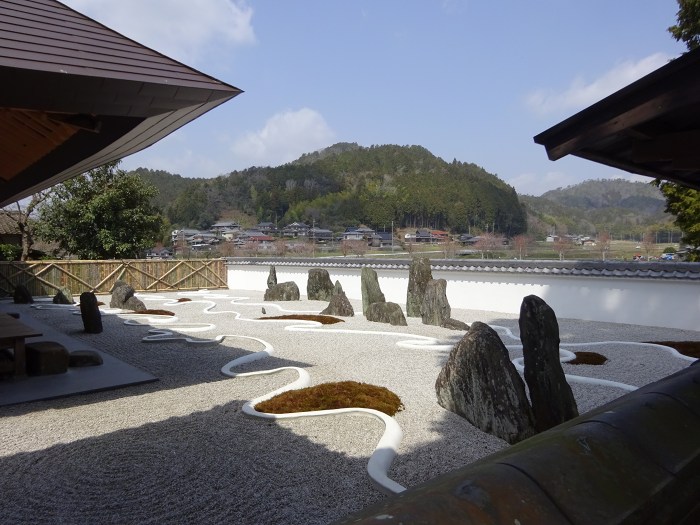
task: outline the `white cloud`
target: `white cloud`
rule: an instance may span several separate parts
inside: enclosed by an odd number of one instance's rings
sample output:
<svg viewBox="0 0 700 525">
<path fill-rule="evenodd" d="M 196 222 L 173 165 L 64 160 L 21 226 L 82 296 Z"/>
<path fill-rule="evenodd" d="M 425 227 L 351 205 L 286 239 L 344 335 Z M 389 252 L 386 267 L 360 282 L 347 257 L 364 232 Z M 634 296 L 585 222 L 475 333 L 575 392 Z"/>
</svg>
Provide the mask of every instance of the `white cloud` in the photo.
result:
<svg viewBox="0 0 700 525">
<path fill-rule="evenodd" d="M 526 96 L 526 104 L 534 112 L 540 114 L 548 114 L 582 109 L 598 101 L 667 63 L 671 57 L 662 53 L 655 53 L 636 62 L 632 61 L 626 61 L 619 64 L 595 80 L 588 82 L 581 76 L 576 77 L 568 88 L 561 92 L 550 89 L 539 89 Z"/>
<path fill-rule="evenodd" d="M 222 47 L 255 43 L 255 35 L 251 24 L 253 9 L 243 0 L 76 0 L 62 0 L 70 7 L 88 16 L 136 41 L 170 57 L 187 64 L 197 64 L 209 53 L 220 51 Z"/>
<path fill-rule="evenodd" d="M 267 120 L 263 128 L 258 131 L 249 133 L 233 143 L 232 150 L 237 157 L 236 164 L 263 166 L 276 166 L 296 159 L 304 153 L 308 153 L 331 145 L 335 137 L 334 133 L 327 124 L 323 116 L 314 110 L 307 108 L 303 108 L 296 111 L 287 111 L 276 114 Z"/>
</svg>

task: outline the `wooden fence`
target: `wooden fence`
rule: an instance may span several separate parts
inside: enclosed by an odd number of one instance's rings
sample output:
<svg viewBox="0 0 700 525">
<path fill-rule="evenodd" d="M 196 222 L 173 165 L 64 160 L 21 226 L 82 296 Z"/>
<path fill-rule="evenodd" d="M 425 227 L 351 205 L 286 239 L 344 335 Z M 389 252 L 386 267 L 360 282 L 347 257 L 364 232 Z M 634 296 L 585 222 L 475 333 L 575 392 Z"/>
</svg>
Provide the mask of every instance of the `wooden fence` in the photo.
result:
<svg viewBox="0 0 700 525">
<path fill-rule="evenodd" d="M 25 285 L 33 296 L 54 296 L 59 288 L 68 288 L 74 296 L 87 291 L 97 293 L 110 293 L 115 282 L 119 279 L 126 281 L 137 291 L 159 291 L 213 289 L 228 288 L 225 261 L 219 259 L 213 260 L 187 259 L 189 260 L 152 260 L 62 261 L 0 262 L 0 297 L 13 294 L 16 285 Z"/>
</svg>

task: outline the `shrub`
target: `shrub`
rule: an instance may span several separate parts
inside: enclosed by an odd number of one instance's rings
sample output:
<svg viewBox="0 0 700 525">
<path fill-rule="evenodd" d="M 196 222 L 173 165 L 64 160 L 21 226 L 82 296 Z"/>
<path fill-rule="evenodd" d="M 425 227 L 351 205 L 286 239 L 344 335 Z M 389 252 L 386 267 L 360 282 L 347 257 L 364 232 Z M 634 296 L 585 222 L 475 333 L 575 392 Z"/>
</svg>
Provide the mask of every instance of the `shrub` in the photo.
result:
<svg viewBox="0 0 700 525">
<path fill-rule="evenodd" d="M 0 244 L 0 260 L 11 261 L 15 261 L 20 259 L 21 254 L 22 250 L 21 247 L 13 244 Z"/>
</svg>

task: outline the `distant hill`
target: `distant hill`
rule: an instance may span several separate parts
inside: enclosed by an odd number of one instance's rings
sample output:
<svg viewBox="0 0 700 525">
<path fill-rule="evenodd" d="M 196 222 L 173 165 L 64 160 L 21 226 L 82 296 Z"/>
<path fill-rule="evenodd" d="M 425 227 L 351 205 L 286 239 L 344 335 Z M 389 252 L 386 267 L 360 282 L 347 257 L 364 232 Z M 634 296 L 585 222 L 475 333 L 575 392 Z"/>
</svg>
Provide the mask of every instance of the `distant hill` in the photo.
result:
<svg viewBox="0 0 700 525">
<path fill-rule="evenodd" d="M 205 228 L 223 216 L 232 217 L 236 211 L 242 215 L 255 217 L 257 221 L 276 221 L 280 224 L 302 221 L 338 231 L 348 226 L 363 224 L 378 228 L 399 227 L 447 229 L 461 233 L 470 229 L 498 231 L 507 234 L 516 234 L 526 230 L 526 217 L 514 188 L 475 164 L 454 161 L 449 164 L 420 146 L 399 146 L 391 145 L 363 147 L 350 143 L 340 143 L 323 150 L 303 155 L 295 161 L 279 167 L 253 167 L 211 179 L 189 179 L 141 169 L 135 171 L 162 191 L 158 203 L 165 211 L 172 224 L 177 226 Z"/>
<path fill-rule="evenodd" d="M 617 179 L 603 180 L 599 179 L 585 181 L 579 184 L 549 191 L 543 194 L 543 198 L 556 202 L 565 206 L 587 210 L 609 208 L 631 209 L 648 216 L 655 215 L 663 212 L 665 205 L 665 199 L 659 189 L 649 183 L 628 181 L 623 179 Z"/>
<path fill-rule="evenodd" d="M 186 192 L 192 187 L 197 184 L 198 179 L 192 178 L 185 178 L 179 175 L 175 175 L 162 170 L 154 170 L 143 168 L 139 168 L 131 172 L 138 175 L 144 180 L 155 186 L 159 191 L 158 195 L 153 199 L 153 203 L 160 208 L 164 209 L 180 195 Z"/>
<path fill-rule="evenodd" d="M 647 183 L 629 181 L 622 179 L 612 180 L 591 180 L 567 187 L 549 191 L 540 197 L 520 196 L 520 200 L 527 209 L 529 229 L 540 234 L 556 230 L 590 235 L 602 230 L 607 230 L 619 236 L 629 236 L 640 235 L 649 228 L 661 228 L 670 224 L 673 217 L 665 212 L 665 199 L 659 189 Z"/>
</svg>

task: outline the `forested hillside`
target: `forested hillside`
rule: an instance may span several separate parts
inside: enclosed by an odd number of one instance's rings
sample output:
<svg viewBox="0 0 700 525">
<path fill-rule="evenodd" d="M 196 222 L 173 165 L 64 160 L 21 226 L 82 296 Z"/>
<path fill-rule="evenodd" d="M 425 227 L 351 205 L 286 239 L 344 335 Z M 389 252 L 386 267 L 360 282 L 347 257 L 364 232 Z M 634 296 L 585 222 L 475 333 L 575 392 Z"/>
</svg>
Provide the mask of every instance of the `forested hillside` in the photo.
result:
<svg viewBox="0 0 700 525">
<path fill-rule="evenodd" d="M 546 192 L 541 197 L 521 196 L 520 198 L 527 212 L 530 233 L 538 236 L 550 233 L 570 233 L 594 235 L 604 229 L 619 238 L 639 236 L 649 229 L 661 230 L 671 227 L 672 217 L 664 212 L 665 200 L 659 189 L 647 183 L 617 179 L 615 180 L 591 180 L 575 185 Z"/>
<path fill-rule="evenodd" d="M 161 191 L 159 202 L 173 226 L 206 228 L 222 216 L 231 216 L 233 211 L 263 221 L 276 221 L 280 224 L 303 221 L 334 230 L 363 223 L 373 227 L 389 226 L 393 220 L 396 227 L 427 227 L 462 232 L 470 229 L 495 231 L 510 235 L 525 232 L 526 217 L 515 190 L 492 174 L 473 164 L 454 161 L 449 164 L 420 146 L 383 146 L 361 147 L 356 144 L 341 143 L 319 152 L 304 155 L 296 161 L 279 167 L 253 167 L 211 179 L 189 179 L 141 169 L 136 171 Z"/>
</svg>

